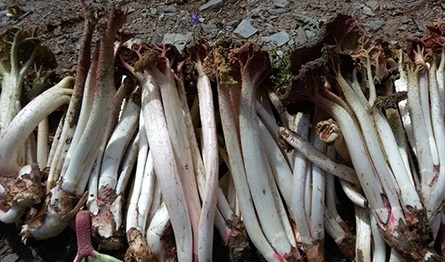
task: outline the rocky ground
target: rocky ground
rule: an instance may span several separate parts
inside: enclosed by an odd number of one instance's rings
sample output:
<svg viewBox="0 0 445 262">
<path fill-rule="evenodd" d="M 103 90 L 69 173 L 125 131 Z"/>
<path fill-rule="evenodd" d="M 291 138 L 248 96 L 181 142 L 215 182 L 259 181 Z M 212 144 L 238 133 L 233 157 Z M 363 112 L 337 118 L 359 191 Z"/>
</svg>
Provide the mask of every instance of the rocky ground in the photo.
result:
<svg viewBox="0 0 445 262">
<path fill-rule="evenodd" d="M 128 11 L 128 18 L 123 30 L 135 34 L 135 37 L 151 43 L 163 42 L 174 43 L 179 49 L 199 35 L 211 41 L 228 38 L 253 41 L 279 54 L 285 54 L 286 50 L 312 39 L 323 22 L 339 13 L 350 14 L 358 19 L 372 38 L 382 37 L 388 40 L 391 44 L 405 46 L 406 39 L 422 35 L 428 24 L 434 21 L 445 22 L 445 3 L 441 1 L 425 0 L 394 0 L 390 1 L 380 0 L 321 0 L 317 1 L 307 0 L 212 0 L 208 1 L 196 0 L 155 0 L 151 1 L 119 1 Z M 71 0 L 34 1 L 30 0 L 2 0 L 0 4 L 0 30 L 12 26 L 22 27 L 26 29 L 37 29 L 42 42 L 50 47 L 56 55 L 59 76 L 71 74 L 75 68 L 83 19 L 83 12 L 79 2 Z M 67 229 L 63 234 L 54 239 L 39 242 L 31 241 L 25 247 L 19 240 L 16 225 L 0 225 L 0 260 L 8 262 L 21 261 L 72 261 L 76 246 L 71 229 Z M 14 17 L 7 16 L 8 8 L 17 5 L 20 12 Z"/>
</svg>

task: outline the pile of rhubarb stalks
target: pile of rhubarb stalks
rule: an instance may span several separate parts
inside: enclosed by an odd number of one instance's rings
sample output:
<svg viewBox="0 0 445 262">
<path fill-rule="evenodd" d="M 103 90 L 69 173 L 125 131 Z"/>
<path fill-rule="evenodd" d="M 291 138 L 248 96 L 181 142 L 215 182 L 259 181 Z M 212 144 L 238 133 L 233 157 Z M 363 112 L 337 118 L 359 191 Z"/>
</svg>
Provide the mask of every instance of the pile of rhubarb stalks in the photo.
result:
<svg viewBox="0 0 445 262">
<path fill-rule="evenodd" d="M 445 70 L 445 24 L 431 24 L 426 39 L 410 39 L 407 47 L 391 47 L 382 40 L 370 41 L 356 19 L 342 14 L 325 24 L 316 40 L 294 50 L 288 58 L 291 79 L 279 87 L 270 83 L 279 74 L 273 68 L 269 53 L 252 42 L 242 44 L 228 41 L 217 41 L 211 45 L 202 39 L 190 44 L 181 54 L 170 44 L 149 45 L 119 31 L 126 18 L 126 11 L 113 5 L 107 11 L 81 2 L 86 15 L 75 75 L 66 77 L 52 87 L 45 87 L 45 75 L 54 64 L 50 50 L 42 45 L 33 33 L 14 28 L 7 29 L 0 34 L 0 222 L 20 224 L 23 241 L 32 238 L 38 240 L 54 237 L 68 226 L 75 226 L 78 242 L 78 254 L 74 261 L 120 261 L 106 254 L 111 250 L 126 250 L 124 261 L 213 261 L 214 241 L 222 241 L 231 261 L 248 261 L 259 257 L 267 261 L 327 261 L 325 238 L 332 238 L 345 258 L 357 261 L 444 261 L 445 239 Z M 26 80 L 34 76 L 34 86 Z"/>
</svg>

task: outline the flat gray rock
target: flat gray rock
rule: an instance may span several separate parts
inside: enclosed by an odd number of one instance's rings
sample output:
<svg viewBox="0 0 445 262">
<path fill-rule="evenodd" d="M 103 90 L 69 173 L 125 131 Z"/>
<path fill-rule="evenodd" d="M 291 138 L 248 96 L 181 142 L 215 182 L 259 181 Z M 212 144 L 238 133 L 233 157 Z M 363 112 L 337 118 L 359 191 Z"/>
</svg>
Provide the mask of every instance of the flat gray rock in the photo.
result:
<svg viewBox="0 0 445 262">
<path fill-rule="evenodd" d="M 368 16 L 374 16 L 375 14 L 370 7 L 366 6 L 364 6 L 363 9 L 363 14 L 364 14 Z"/>
<path fill-rule="evenodd" d="M 208 23 L 202 23 L 201 26 L 202 30 L 206 33 L 210 33 L 214 32 L 217 28 L 217 27 L 214 23 L 210 22 Z"/>
<path fill-rule="evenodd" d="M 418 29 L 422 32 L 426 31 L 427 29 L 427 25 L 431 24 L 430 23 L 429 21 L 423 20 L 417 20 L 416 23 L 418 27 Z"/>
<path fill-rule="evenodd" d="M 170 5 L 162 7 L 162 11 L 166 13 L 177 13 L 177 11 L 176 7 L 173 6 L 173 5 Z"/>
<path fill-rule="evenodd" d="M 163 38 L 162 42 L 166 44 L 173 44 L 178 50 L 180 53 L 185 48 L 186 44 L 192 41 L 192 33 L 189 33 L 185 34 L 165 34 Z"/>
<path fill-rule="evenodd" d="M 374 11 L 375 12 L 380 6 L 379 2 L 374 0 L 370 0 L 372 1 L 367 1 L 365 4 L 373 10 L 371 11 Z"/>
<path fill-rule="evenodd" d="M 290 3 L 286 0 L 275 0 L 274 2 L 274 6 L 278 8 L 286 8 L 289 4 Z"/>
<path fill-rule="evenodd" d="M 266 37 L 262 37 L 262 41 L 267 42 L 271 42 L 275 43 L 277 47 L 279 47 L 287 43 L 290 39 L 290 38 L 289 34 L 285 31 L 281 31 L 281 32 L 276 33 Z"/>
<path fill-rule="evenodd" d="M 258 29 L 257 29 L 251 25 L 250 21 L 244 18 L 234 31 L 234 33 L 241 37 L 246 39 L 258 32 Z"/>
<path fill-rule="evenodd" d="M 280 14 L 288 12 L 288 10 L 283 8 L 277 8 L 275 9 L 270 9 L 268 10 L 269 14 L 274 15 Z"/>
<path fill-rule="evenodd" d="M 240 20 L 231 20 L 233 21 L 229 21 L 226 25 L 231 27 L 233 28 L 235 28 L 240 24 Z"/>
<path fill-rule="evenodd" d="M 376 31 L 380 29 L 384 25 L 384 21 L 379 19 L 377 19 L 375 20 L 364 24 L 366 28 L 370 29 L 372 31 Z"/>
<path fill-rule="evenodd" d="M 13 253 L 12 253 L 10 254 L 9 254 L 3 258 L 2 262 L 15 262 L 19 260 L 19 258 L 17 254 Z"/>
<path fill-rule="evenodd" d="M 210 1 L 200 7 L 200 11 L 204 11 L 213 10 L 222 7 L 224 2 L 221 0 L 210 0 Z"/>
</svg>

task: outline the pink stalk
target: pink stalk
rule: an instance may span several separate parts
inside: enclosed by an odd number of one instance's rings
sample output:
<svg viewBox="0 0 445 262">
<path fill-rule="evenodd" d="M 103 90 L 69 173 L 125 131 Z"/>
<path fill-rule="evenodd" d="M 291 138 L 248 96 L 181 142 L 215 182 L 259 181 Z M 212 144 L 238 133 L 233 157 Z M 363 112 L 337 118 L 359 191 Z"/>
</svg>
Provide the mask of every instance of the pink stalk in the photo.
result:
<svg viewBox="0 0 445 262">
<path fill-rule="evenodd" d="M 84 259 L 88 259 L 90 257 L 96 258 L 97 256 L 94 250 L 91 240 L 91 224 L 90 213 L 86 210 L 82 210 L 77 213 L 75 225 L 76 229 L 77 243 L 78 249 L 76 257 L 74 262 L 80 262 Z"/>
</svg>

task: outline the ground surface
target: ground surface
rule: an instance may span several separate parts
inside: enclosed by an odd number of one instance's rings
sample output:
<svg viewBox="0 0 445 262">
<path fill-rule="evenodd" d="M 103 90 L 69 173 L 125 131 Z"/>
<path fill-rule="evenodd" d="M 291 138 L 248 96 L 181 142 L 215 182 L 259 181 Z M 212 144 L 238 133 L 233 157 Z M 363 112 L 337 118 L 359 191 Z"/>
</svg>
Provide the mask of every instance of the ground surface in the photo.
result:
<svg viewBox="0 0 445 262">
<path fill-rule="evenodd" d="M 325 0 L 321 1 L 303 0 L 278 0 L 274 1 L 248 0 L 228 0 L 212 9 L 204 10 L 206 1 L 190 0 L 172 0 L 150 1 L 113 1 L 123 3 L 129 14 L 123 31 L 135 33 L 136 37 L 148 42 L 171 41 L 178 45 L 199 35 L 211 41 L 222 38 L 249 39 L 277 52 L 284 51 L 290 47 L 309 41 L 314 35 L 319 22 L 325 21 L 339 13 L 354 15 L 364 26 L 372 38 L 384 37 L 392 44 L 404 46 L 407 38 L 423 35 L 426 25 L 434 21 L 445 22 L 445 4 L 441 1 L 419 1 L 407 0 L 377 1 L 351 0 L 347 1 Z M 2 0 L 0 4 L 0 30 L 10 26 L 18 26 L 27 29 L 38 29 L 42 42 L 52 48 L 58 62 L 57 72 L 59 76 L 71 74 L 75 68 L 83 20 L 83 11 L 78 1 L 71 0 L 67 1 L 60 0 L 46 1 Z M 0 224 L 0 260 L 5 262 L 22 261 L 72 261 L 76 247 L 71 228 L 56 238 L 40 242 L 29 241 L 27 246 L 22 245 L 18 237 L 16 226 Z M 24 13 L 15 18 L 6 17 L 7 8 L 14 4 L 20 6 Z M 253 28 L 244 27 L 245 31 L 238 26 L 241 22 L 250 24 Z M 199 23 L 192 25 L 192 14 L 200 18 Z M 174 33 L 178 35 L 165 35 Z"/>
</svg>

